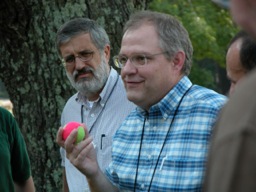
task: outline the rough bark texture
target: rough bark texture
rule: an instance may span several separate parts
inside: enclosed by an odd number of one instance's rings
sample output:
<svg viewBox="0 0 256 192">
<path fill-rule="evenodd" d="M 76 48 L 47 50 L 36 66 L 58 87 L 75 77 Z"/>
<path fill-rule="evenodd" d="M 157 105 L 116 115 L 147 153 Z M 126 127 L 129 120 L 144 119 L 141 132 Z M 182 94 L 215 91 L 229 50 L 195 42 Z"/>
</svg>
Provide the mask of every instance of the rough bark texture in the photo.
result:
<svg viewBox="0 0 256 192">
<path fill-rule="evenodd" d="M 147 9 L 148 0 L 43 0 L 39 1 L 29 0 L 1 0 L 0 5 L 0 50 L 1 54 L 0 65 L 0 78 L 4 83 L 9 94 L 10 98 L 14 105 L 14 114 L 19 124 L 27 144 L 32 166 L 32 171 L 37 191 L 60 191 L 62 183 L 59 151 L 59 147 L 55 144 L 55 138 L 57 130 L 60 124 L 60 115 L 65 102 L 70 95 L 75 91 L 71 87 L 66 77 L 64 69 L 62 67 L 55 48 L 55 37 L 57 29 L 65 22 L 74 17 L 88 17 L 97 21 L 106 28 L 112 43 L 112 55 L 118 53 L 122 30 L 124 23 L 128 18 L 130 13 L 138 9 Z"/>
</svg>

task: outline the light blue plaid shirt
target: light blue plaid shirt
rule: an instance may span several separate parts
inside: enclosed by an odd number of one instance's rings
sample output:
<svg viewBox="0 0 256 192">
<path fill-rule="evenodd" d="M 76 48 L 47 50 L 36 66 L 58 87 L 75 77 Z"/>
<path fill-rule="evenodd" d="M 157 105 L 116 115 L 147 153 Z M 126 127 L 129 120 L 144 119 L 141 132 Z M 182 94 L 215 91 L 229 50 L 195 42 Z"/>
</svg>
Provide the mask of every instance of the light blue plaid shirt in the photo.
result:
<svg viewBox="0 0 256 192">
<path fill-rule="evenodd" d="M 210 135 L 217 116 L 220 110 L 226 101 L 226 97 L 215 92 L 194 84 L 186 95 L 181 103 L 172 125 L 155 171 L 150 190 L 155 192 L 168 191 L 197 192 L 202 191 L 202 185 L 205 168 L 206 157 L 208 150 Z M 112 161 L 110 165 L 106 170 L 106 174 L 113 184 L 117 186 L 122 191 L 133 191 L 141 139 L 144 119 L 146 118 L 144 130 L 144 134 L 141 151 L 137 179 L 136 191 L 148 191 L 149 186 L 158 157 L 170 125 L 179 102 L 186 91 L 192 84 L 186 75 L 180 81 L 160 102 L 150 108 L 148 113 L 142 109 L 138 108 L 129 115 L 118 130 L 114 136 L 112 152 Z"/>
</svg>

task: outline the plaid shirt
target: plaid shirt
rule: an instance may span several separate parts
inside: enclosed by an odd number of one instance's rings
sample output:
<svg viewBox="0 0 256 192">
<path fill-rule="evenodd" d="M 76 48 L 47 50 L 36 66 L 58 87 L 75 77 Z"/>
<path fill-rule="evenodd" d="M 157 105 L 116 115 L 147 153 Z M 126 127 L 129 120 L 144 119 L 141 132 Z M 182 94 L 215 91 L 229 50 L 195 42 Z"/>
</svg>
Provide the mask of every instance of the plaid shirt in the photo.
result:
<svg viewBox="0 0 256 192">
<path fill-rule="evenodd" d="M 226 97 L 215 92 L 197 85 L 192 86 L 192 87 L 183 99 L 179 107 L 178 106 L 179 102 L 186 91 L 192 84 L 186 75 L 180 81 L 160 102 L 150 108 L 148 112 L 138 108 L 129 115 L 115 134 L 113 142 L 112 155 L 112 161 L 110 165 L 106 170 L 106 174 L 113 184 L 119 187 L 120 191 L 133 191 L 134 187 L 142 134 L 144 118 L 146 119 L 140 156 L 136 187 L 136 191 L 148 191 L 151 179 L 153 178 L 150 190 L 155 192 L 168 191 L 197 192 L 202 191 L 202 185 L 205 168 L 206 157 L 208 150 L 210 135 L 217 116 L 221 108 L 226 101 Z M 168 135 L 161 154 L 160 153 L 163 144 L 167 133 Z M 177 113 L 174 117 L 174 111 L 178 109 Z M 160 154 L 159 163 L 156 162 Z M 156 168 L 154 176 L 152 174 Z M 173 123 L 170 128 L 172 119 Z"/>
</svg>

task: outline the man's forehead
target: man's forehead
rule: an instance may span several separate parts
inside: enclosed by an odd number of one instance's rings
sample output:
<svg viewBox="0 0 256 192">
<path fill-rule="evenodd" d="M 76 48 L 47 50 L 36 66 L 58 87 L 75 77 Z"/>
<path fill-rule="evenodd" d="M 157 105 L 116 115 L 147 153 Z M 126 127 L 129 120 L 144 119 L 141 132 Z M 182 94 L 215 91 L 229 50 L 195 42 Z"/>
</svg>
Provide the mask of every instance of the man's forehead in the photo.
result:
<svg viewBox="0 0 256 192">
<path fill-rule="evenodd" d="M 224 8 L 229 9 L 230 7 L 230 0 L 212 0 L 212 2 L 213 2 Z"/>
</svg>

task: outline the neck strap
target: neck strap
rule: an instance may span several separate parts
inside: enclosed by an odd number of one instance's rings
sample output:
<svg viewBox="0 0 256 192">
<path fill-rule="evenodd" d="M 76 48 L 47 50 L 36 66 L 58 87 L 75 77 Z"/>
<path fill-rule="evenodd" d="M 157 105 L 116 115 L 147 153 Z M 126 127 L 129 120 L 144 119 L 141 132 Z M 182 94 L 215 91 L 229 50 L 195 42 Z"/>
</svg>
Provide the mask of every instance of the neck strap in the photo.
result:
<svg viewBox="0 0 256 192">
<path fill-rule="evenodd" d="M 187 91 L 186 89 L 186 91 L 183 95 L 176 108 L 172 119 L 164 140 L 159 154 L 154 169 L 149 186 L 148 192 L 150 190 L 155 173 L 160 157 L 166 142 L 167 138 L 168 135 L 170 131 L 175 118 L 177 114 L 179 108 L 185 96 L 189 91 L 192 87 L 194 85 L 191 85 Z M 133 191 L 136 192 L 136 188 L 138 172 L 140 159 L 141 154 L 141 150 L 143 141 L 144 134 L 145 124 L 147 118 L 147 114 L 144 119 L 143 127 L 142 132 L 142 134 L 140 142 L 140 146 L 139 153 L 137 161 L 137 165 L 135 178 L 134 189 Z"/>
</svg>

